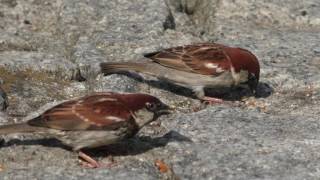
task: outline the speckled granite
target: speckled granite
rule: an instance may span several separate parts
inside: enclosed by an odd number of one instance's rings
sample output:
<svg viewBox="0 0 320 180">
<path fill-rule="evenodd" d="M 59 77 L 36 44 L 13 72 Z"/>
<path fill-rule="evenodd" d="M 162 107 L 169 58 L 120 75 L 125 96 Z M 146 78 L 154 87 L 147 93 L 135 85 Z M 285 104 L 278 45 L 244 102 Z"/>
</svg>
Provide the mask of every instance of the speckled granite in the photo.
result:
<svg viewBox="0 0 320 180">
<path fill-rule="evenodd" d="M 76 154 L 65 149 L 54 139 L 41 139 L 41 135 L 9 135 L 0 140 L 0 179 L 6 180 L 19 179 L 180 179 L 320 179 L 320 173 L 320 107 L 320 3 L 315 0 L 254 1 L 250 0 L 181 0 L 177 1 L 143 0 L 132 1 L 126 0 L 62 0 L 56 1 L 42 0 L 0 0 L 0 86 L 7 93 L 9 105 L 5 112 L 0 112 L 0 124 L 23 121 L 27 115 L 31 114 L 47 104 L 97 91 L 109 91 L 142 92 L 153 94 L 177 109 L 176 113 L 161 117 L 160 124 L 148 126 L 132 140 L 89 152 L 102 162 L 111 162 L 111 155 L 116 164 L 108 169 L 86 169 L 79 166 Z M 205 41 L 217 42 L 249 49 L 259 58 L 261 65 L 261 82 L 259 86 L 260 97 L 226 98 L 232 100 L 230 105 L 226 104 L 213 106 L 201 105 L 199 101 L 184 95 L 183 90 L 162 85 L 151 86 L 140 81 L 123 75 L 103 76 L 99 74 L 98 63 L 104 61 L 138 61 L 144 53 L 168 47 Z M 160 172 L 155 164 L 156 159 L 163 161 L 170 169 L 164 173 Z"/>
</svg>

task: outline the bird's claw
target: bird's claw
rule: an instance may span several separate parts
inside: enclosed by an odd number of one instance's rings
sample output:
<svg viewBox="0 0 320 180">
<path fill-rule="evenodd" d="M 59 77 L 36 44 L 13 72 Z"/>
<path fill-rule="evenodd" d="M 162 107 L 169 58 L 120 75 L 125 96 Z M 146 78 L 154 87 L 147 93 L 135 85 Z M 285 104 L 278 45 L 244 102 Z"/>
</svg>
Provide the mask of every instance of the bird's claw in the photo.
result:
<svg viewBox="0 0 320 180">
<path fill-rule="evenodd" d="M 224 100 L 217 98 L 215 98 L 206 96 L 201 99 L 205 104 L 211 105 L 216 104 L 221 104 L 225 102 Z"/>
</svg>

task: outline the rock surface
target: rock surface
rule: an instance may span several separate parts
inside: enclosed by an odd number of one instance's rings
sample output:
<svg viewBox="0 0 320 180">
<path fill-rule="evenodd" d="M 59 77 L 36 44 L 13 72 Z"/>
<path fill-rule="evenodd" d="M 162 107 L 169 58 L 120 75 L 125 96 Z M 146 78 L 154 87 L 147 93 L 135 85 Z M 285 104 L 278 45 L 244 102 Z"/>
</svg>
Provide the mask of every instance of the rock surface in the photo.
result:
<svg viewBox="0 0 320 180">
<path fill-rule="evenodd" d="M 33 113 L 46 104 L 98 91 L 146 92 L 159 97 L 165 102 L 176 107 L 176 113 L 160 118 L 161 126 L 153 125 L 147 127 L 134 138 L 127 142 L 89 152 L 102 162 L 116 161 L 116 165 L 109 169 L 85 169 L 79 166 L 76 154 L 62 148 L 55 139 L 43 139 L 37 135 L 9 135 L 0 140 L 0 179 L 175 179 L 320 179 L 320 118 L 320 3 L 315 0 L 254 1 L 250 0 L 183 0 L 177 1 L 139 0 L 135 1 L 123 0 L 110 1 L 106 0 L 64 0 L 58 1 L 40 0 L 0 0 L 0 77 L 4 83 L 0 85 L 8 95 L 9 106 L 6 111 L 0 113 L 0 124 L 24 121 L 26 116 Z M 261 82 L 259 86 L 259 98 L 249 97 L 239 98 L 230 105 L 204 106 L 196 100 L 189 97 L 173 93 L 183 91 L 178 89 L 167 90 L 148 85 L 123 75 L 102 76 L 98 74 L 98 63 L 104 61 L 139 61 L 143 53 L 174 46 L 206 41 L 217 42 L 249 49 L 257 56 L 261 64 Z M 162 173 L 155 164 L 155 160 L 161 160 L 169 169 Z"/>
<path fill-rule="evenodd" d="M 2 89 L 0 85 L 0 111 L 3 111 L 7 108 L 8 104 L 7 96 L 3 89 Z M 1 81 L 1 78 L 0 80 Z M 0 84 L 1 86 L 1 83 Z"/>
</svg>

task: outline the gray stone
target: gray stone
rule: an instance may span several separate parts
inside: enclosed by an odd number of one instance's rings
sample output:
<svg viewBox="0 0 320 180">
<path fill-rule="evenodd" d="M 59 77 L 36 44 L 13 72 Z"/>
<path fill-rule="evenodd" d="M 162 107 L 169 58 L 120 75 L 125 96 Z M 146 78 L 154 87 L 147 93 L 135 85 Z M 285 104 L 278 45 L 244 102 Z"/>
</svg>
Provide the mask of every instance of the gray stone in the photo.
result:
<svg viewBox="0 0 320 180">
<path fill-rule="evenodd" d="M 77 162 L 77 155 L 61 147 L 57 141 L 52 139 L 45 139 L 40 135 L 12 135 L 4 136 L 5 141 L 0 141 L 0 179 L 173 179 L 249 179 L 319 179 L 320 157 L 319 148 L 320 82 L 319 78 L 320 62 L 319 54 L 320 34 L 320 15 L 318 0 L 286 0 L 282 1 L 268 0 L 257 1 L 249 0 L 238 1 L 232 0 L 175 0 L 140 0 L 134 1 L 124 0 L 108 1 L 110 0 L 16 1 L 1 0 L 0 5 L 0 77 L 2 81 L 1 87 L 6 90 L 10 105 L 5 112 L 0 112 L 0 124 L 24 121 L 60 101 L 100 91 L 142 92 L 155 95 L 176 109 L 173 114 L 162 117 L 159 122 L 146 127 L 135 137 L 125 142 L 97 150 L 90 151 L 96 159 L 105 163 L 111 162 L 108 156 L 113 156 L 117 166 L 107 169 L 83 169 Z M 105 61 L 140 61 L 144 54 L 164 48 L 203 41 L 211 41 L 249 49 L 258 57 L 261 67 L 261 76 L 258 88 L 258 97 L 241 97 L 223 105 L 205 106 L 195 99 L 190 98 L 184 90 L 155 82 L 147 84 L 139 79 L 120 74 L 105 76 L 99 74 L 99 63 Z M 162 174 L 155 164 L 155 160 L 162 160 L 168 167 L 168 171 Z"/>
<path fill-rule="evenodd" d="M 317 47 L 313 48 L 313 50 L 316 54 L 320 54 L 320 47 Z"/>
</svg>

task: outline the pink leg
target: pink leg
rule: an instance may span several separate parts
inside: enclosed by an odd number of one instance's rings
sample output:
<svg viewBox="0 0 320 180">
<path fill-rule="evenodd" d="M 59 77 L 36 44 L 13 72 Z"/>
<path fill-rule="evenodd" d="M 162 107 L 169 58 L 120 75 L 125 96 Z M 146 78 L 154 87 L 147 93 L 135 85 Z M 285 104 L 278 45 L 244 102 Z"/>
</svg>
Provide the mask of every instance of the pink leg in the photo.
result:
<svg viewBox="0 0 320 180">
<path fill-rule="evenodd" d="M 216 98 L 205 96 L 200 100 L 206 101 L 204 102 L 208 102 L 208 104 L 212 105 L 213 104 L 217 104 L 224 103 L 224 101 L 222 99 Z"/>
<path fill-rule="evenodd" d="M 86 154 L 81 151 L 79 151 L 79 157 L 83 159 L 84 160 L 86 161 L 82 161 L 82 166 L 88 168 L 102 168 L 100 167 L 110 168 L 115 164 L 117 163 L 115 162 L 112 162 L 107 164 L 103 164 L 99 163 L 91 157 L 90 156 Z M 113 159 L 111 160 L 113 161 Z"/>
<path fill-rule="evenodd" d="M 95 160 L 91 157 L 81 151 L 79 151 L 79 157 L 83 159 L 84 160 L 86 161 L 81 163 L 84 167 L 93 168 L 98 168 L 102 166 Z"/>
</svg>

